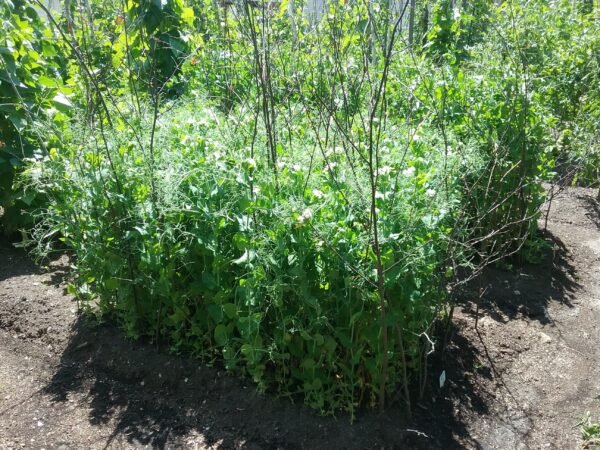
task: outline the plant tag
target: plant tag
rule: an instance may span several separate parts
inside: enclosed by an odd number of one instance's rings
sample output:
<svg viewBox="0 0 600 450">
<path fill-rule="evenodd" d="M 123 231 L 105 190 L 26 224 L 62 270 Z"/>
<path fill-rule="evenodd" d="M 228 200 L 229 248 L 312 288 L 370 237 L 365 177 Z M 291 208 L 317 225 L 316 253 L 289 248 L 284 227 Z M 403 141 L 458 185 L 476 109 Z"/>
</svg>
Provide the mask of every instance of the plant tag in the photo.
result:
<svg viewBox="0 0 600 450">
<path fill-rule="evenodd" d="M 440 388 L 443 388 L 444 384 L 445 386 L 446 378 L 446 374 L 444 369 L 440 375 L 439 380 L 439 384 Z"/>
</svg>

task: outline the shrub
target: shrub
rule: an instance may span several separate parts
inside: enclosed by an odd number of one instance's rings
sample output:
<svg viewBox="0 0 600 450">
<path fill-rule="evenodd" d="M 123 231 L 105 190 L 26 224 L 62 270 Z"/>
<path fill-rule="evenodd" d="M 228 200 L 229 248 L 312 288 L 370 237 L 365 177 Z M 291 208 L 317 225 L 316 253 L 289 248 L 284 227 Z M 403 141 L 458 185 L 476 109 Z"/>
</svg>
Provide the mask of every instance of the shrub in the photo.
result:
<svg viewBox="0 0 600 450">
<path fill-rule="evenodd" d="M 23 212 L 42 206 L 46 200 L 44 193 L 30 190 L 19 180 L 19 175 L 24 169 L 28 161 L 44 159 L 48 151 L 59 139 L 48 131 L 61 128 L 64 124 L 71 106 L 67 96 L 72 91 L 63 84 L 65 58 L 62 44 L 56 39 L 54 34 L 37 15 L 36 11 L 25 2 L 18 1 L 4 2 L 0 6 L 0 18 L 2 26 L 0 30 L 0 206 L 4 211 L 0 221 L 0 227 L 9 233 L 19 228 L 31 226 L 31 217 Z"/>
</svg>

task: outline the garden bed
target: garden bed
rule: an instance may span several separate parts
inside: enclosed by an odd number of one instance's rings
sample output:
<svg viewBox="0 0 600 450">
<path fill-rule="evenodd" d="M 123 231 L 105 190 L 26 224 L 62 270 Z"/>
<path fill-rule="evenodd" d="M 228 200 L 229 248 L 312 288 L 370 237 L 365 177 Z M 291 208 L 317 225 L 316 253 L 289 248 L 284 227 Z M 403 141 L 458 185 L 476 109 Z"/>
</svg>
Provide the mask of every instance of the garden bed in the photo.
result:
<svg viewBox="0 0 600 450">
<path fill-rule="evenodd" d="M 170 355 L 167 348 L 126 339 L 111 323 L 91 324 L 79 314 L 76 301 L 65 292 L 69 258 L 64 255 L 54 260 L 46 270 L 36 267 L 23 252 L 3 242 L 0 248 L 0 430 L 2 448 L 140 448 L 144 446 L 178 448 L 456 448 L 577 448 L 580 444 L 577 421 L 587 411 L 598 417 L 600 408 L 593 399 L 600 391 L 598 376 L 600 352 L 596 344 L 600 339 L 600 223 L 595 191 L 573 187 L 557 197 L 552 208 L 546 238 L 553 247 L 540 265 L 486 272 L 483 282 L 465 291 L 454 320 L 455 325 L 447 352 L 433 361 L 425 400 L 414 407 L 414 418 L 407 419 L 399 399 L 383 414 L 359 412 L 353 425 L 348 416 L 322 417 L 304 406 L 266 394 L 258 394 L 252 383 L 226 374 L 218 367 L 207 367 L 197 360 Z M 478 329 L 474 328 L 479 287 L 487 287 L 479 305 Z M 448 379 L 441 390 L 435 387 L 442 370 Z"/>
</svg>

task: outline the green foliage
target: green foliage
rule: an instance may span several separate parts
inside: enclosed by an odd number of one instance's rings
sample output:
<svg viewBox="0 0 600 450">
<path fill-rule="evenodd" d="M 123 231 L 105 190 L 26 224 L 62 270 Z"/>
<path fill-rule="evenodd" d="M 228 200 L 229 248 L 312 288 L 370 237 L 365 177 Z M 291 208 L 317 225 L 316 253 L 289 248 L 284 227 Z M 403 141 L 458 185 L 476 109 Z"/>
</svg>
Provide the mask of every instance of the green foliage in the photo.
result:
<svg viewBox="0 0 600 450">
<path fill-rule="evenodd" d="M 425 25 L 425 29 L 421 30 L 424 35 L 423 52 L 436 60 L 444 57 L 456 63 L 465 59 L 469 56 L 469 50 L 484 39 L 488 30 L 492 7 L 491 2 L 484 0 L 465 2 L 459 7 L 454 1 L 446 0 L 437 0 L 431 9 L 431 13 L 427 12 L 425 18 L 431 16 L 431 26 Z"/>
<path fill-rule="evenodd" d="M 130 47 L 135 68 L 140 74 L 141 81 L 145 83 L 150 92 L 157 93 L 168 81 L 172 84 L 181 71 L 181 65 L 188 54 L 190 50 L 188 43 L 190 39 L 190 32 L 194 24 L 194 12 L 192 8 L 185 5 L 184 0 L 128 0 L 125 12 L 128 16 L 129 22 L 133 25 L 129 31 Z"/>
<path fill-rule="evenodd" d="M 29 160 L 42 160 L 47 154 L 48 149 L 59 142 L 60 137 L 51 133 L 51 129 L 61 129 L 71 107 L 68 97 L 72 90 L 63 82 L 65 75 L 63 68 L 65 61 L 63 46 L 52 31 L 38 16 L 36 11 L 25 2 L 17 0 L 0 4 L 0 19 L 2 23 L 0 30 L 0 205 L 4 210 L 1 226 L 9 233 L 17 228 L 31 225 L 31 218 L 21 212 L 42 204 L 45 200 L 44 192 L 28 190 L 17 178 Z"/>
<path fill-rule="evenodd" d="M 551 146 L 552 155 L 557 162 L 557 171 L 562 174 L 569 171 L 574 172 L 573 182 L 586 185 L 600 186 L 600 42 L 598 38 L 598 20 L 592 15 L 580 14 L 578 10 L 573 10 L 573 3 L 565 2 L 560 12 L 550 8 L 542 9 L 538 15 L 534 16 L 537 35 L 529 45 L 539 48 L 535 70 L 540 74 L 538 80 L 539 104 L 545 106 L 544 112 L 552 118 L 551 132 L 553 139 Z"/>
<path fill-rule="evenodd" d="M 195 49 L 188 62 L 182 68 L 183 76 L 188 80 L 188 90 L 201 90 L 209 99 L 217 101 L 222 108 L 227 111 L 251 97 L 255 92 L 254 68 L 252 58 L 252 43 L 248 35 L 250 27 L 246 19 L 240 18 L 243 10 L 237 12 L 228 6 L 221 8 L 219 3 L 212 0 L 207 0 L 200 2 L 194 2 L 194 6 L 198 32 L 193 39 Z"/>
</svg>

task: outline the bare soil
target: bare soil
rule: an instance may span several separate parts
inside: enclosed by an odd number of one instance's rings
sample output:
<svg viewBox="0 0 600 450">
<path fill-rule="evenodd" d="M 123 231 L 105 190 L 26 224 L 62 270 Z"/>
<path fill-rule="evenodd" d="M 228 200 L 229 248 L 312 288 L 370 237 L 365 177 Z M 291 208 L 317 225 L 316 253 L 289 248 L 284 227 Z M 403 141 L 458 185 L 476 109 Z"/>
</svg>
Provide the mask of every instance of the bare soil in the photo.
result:
<svg viewBox="0 0 600 450">
<path fill-rule="evenodd" d="M 577 422 L 587 410 L 600 419 L 600 402 L 593 400 L 600 392 L 600 207 L 592 190 L 570 188 L 553 201 L 545 238 L 553 248 L 539 265 L 488 270 L 481 279 L 462 294 L 446 352 L 431 362 L 432 385 L 409 421 L 403 413 L 403 406 L 395 403 L 384 414 L 360 413 L 353 425 L 347 416 L 321 417 L 301 405 L 257 393 L 251 384 L 191 359 L 169 354 L 166 348 L 127 340 L 115 325 L 92 323 L 79 313 L 76 301 L 65 292 L 69 260 L 65 254 L 40 269 L 23 252 L 0 242 L 0 449 L 76 449 L 183 448 L 312 449 L 361 448 L 574 449 L 582 447 Z M 442 389 L 435 385 L 442 370 L 448 379 Z"/>
</svg>

